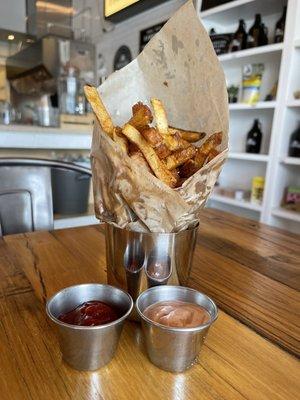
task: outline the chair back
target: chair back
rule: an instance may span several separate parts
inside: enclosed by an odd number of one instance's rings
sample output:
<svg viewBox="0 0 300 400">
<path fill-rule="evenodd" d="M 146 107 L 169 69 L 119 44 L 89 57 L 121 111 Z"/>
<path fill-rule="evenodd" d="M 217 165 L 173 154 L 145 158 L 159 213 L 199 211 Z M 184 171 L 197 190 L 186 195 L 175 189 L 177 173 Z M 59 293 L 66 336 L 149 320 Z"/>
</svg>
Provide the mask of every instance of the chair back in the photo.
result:
<svg viewBox="0 0 300 400">
<path fill-rule="evenodd" d="M 3 166 L 0 165 L 0 236 L 15 233 L 19 233 L 38 230 L 48 230 L 53 228 L 53 214 L 52 201 L 51 178 L 51 171 L 49 167 L 33 166 L 19 166 L 15 165 Z"/>
</svg>

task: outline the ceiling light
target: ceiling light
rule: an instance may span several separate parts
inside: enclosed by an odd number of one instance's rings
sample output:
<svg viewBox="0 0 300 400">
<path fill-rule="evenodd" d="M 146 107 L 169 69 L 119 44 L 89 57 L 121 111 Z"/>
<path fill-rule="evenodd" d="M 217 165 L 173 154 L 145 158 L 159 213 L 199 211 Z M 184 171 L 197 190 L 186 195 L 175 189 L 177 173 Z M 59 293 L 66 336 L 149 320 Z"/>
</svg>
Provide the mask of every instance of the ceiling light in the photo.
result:
<svg viewBox="0 0 300 400">
<path fill-rule="evenodd" d="M 13 34 L 9 34 L 7 38 L 9 40 L 14 40 L 15 36 Z"/>
</svg>

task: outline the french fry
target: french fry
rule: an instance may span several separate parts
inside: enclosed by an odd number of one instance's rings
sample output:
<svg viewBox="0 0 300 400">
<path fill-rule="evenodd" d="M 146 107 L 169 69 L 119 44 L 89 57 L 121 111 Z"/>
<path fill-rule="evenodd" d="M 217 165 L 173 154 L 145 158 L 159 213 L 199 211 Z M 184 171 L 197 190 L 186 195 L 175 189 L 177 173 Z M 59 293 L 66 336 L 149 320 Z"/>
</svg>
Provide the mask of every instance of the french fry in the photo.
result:
<svg viewBox="0 0 300 400">
<path fill-rule="evenodd" d="M 85 85 L 84 88 L 85 95 L 91 106 L 98 120 L 103 131 L 107 133 L 111 138 L 113 138 L 114 126 L 112 120 L 101 99 L 96 88 L 91 86 Z"/>
<path fill-rule="evenodd" d="M 124 153 L 128 154 L 128 141 L 126 137 L 126 136 L 123 135 L 122 130 L 121 128 L 117 126 L 117 127 L 114 128 L 113 135 L 113 140 L 117 143 L 118 143 Z"/>
<path fill-rule="evenodd" d="M 193 146 L 191 146 L 187 148 L 182 150 L 179 150 L 173 153 L 165 159 L 166 166 L 168 170 L 172 170 L 180 166 L 190 159 L 193 158 L 196 152 L 196 148 Z"/>
<path fill-rule="evenodd" d="M 217 132 L 210 136 L 199 148 L 199 152 L 208 155 L 210 151 L 222 143 L 222 137 L 223 133 L 221 132 Z"/>
<path fill-rule="evenodd" d="M 170 155 L 171 153 L 171 152 L 167 146 L 163 143 L 161 144 L 155 148 L 155 151 L 156 153 L 160 159 L 164 159 Z"/>
<path fill-rule="evenodd" d="M 156 128 L 149 126 L 152 122 L 153 118 L 150 108 L 141 102 L 136 103 L 132 108 L 132 116 L 128 123 L 125 124 L 123 128 L 118 127 L 114 127 L 113 122 L 96 88 L 89 86 L 84 87 L 85 94 L 103 130 L 121 147 L 122 151 L 128 155 L 136 165 L 152 173 L 159 179 L 170 187 L 173 188 L 181 186 L 187 178 L 191 176 L 220 153 L 217 148 L 222 142 L 222 132 L 217 132 L 210 136 L 199 148 L 191 144 L 204 138 L 207 133 L 186 130 L 168 126 L 168 122 L 166 112 L 162 102 L 158 99 L 152 97 L 151 102 L 153 108 L 156 124 Z"/>
<path fill-rule="evenodd" d="M 193 175 L 197 172 L 199 168 L 193 159 L 191 159 L 187 161 L 180 167 L 179 172 L 180 177 L 186 179 Z"/>
<path fill-rule="evenodd" d="M 216 147 L 221 144 L 222 140 L 222 132 L 217 132 L 212 135 L 203 143 L 201 147 L 196 148 L 196 153 L 194 158 L 187 161 L 182 165 L 179 172 L 181 178 L 188 178 L 198 171 L 204 164 L 212 159 L 220 153 L 216 149 Z"/>
<path fill-rule="evenodd" d="M 178 128 L 173 127 L 169 127 L 168 129 L 169 133 L 173 135 L 177 133 L 178 131 L 179 136 L 183 139 L 191 143 L 196 142 L 203 139 L 206 135 L 206 133 L 205 132 L 201 132 L 185 130 Z"/>
<path fill-rule="evenodd" d="M 128 152 L 129 156 L 131 156 L 135 154 L 136 152 L 140 152 L 140 151 L 137 145 L 129 141 L 128 142 Z"/>
<path fill-rule="evenodd" d="M 140 132 L 142 135 L 152 147 L 156 147 L 163 144 L 163 140 L 162 136 L 158 131 L 157 129 L 149 127 L 147 127 L 145 128 L 140 130 Z"/>
<path fill-rule="evenodd" d="M 206 158 L 206 163 L 210 162 L 213 159 L 218 155 L 221 153 L 217 150 L 215 149 L 212 149 L 209 153 L 207 159 Z"/>
<path fill-rule="evenodd" d="M 133 126 L 138 130 L 148 125 L 152 122 L 153 118 L 150 108 L 142 103 L 143 102 L 137 102 L 132 108 L 133 117 L 130 119 L 128 123 Z"/>
<path fill-rule="evenodd" d="M 190 145 L 190 143 L 180 137 L 178 133 L 173 134 L 175 135 L 168 134 L 163 136 L 164 143 L 165 143 L 168 148 L 172 151 L 175 151 L 188 148 Z"/>
<path fill-rule="evenodd" d="M 142 136 L 139 131 L 129 124 L 127 123 L 123 128 L 123 132 L 126 137 L 132 142 L 138 146 L 149 165 L 156 177 L 171 187 L 175 187 L 177 182 L 176 178 L 173 175 L 160 160 L 155 151 L 151 146 Z"/>
<path fill-rule="evenodd" d="M 204 164 L 210 152 L 216 148 L 217 146 L 221 144 L 222 140 L 222 132 L 217 132 L 212 135 L 203 143 L 201 147 L 198 148 L 194 159 L 196 164 L 197 164 L 198 168 L 201 168 Z"/>
<path fill-rule="evenodd" d="M 164 108 L 163 104 L 160 100 L 155 98 L 151 98 L 151 102 L 154 112 L 154 114 L 158 131 L 162 134 L 168 134 L 168 122 L 165 109 Z"/>
<path fill-rule="evenodd" d="M 170 151 L 174 151 L 186 148 L 190 146 L 190 143 L 180 138 L 179 134 L 177 133 L 174 135 L 166 134 L 168 135 L 163 135 L 156 129 L 148 126 L 143 129 L 140 129 L 140 132 L 143 136 L 153 148 L 157 149 L 158 147 L 165 148 L 169 149 L 169 155 Z"/>
</svg>

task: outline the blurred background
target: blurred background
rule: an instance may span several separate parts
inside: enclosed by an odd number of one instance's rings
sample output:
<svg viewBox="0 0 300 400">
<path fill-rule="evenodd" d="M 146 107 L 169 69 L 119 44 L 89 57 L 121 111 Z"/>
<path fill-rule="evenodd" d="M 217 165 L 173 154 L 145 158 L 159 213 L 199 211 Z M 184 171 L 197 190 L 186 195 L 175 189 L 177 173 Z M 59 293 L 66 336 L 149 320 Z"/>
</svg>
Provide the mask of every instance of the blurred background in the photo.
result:
<svg viewBox="0 0 300 400">
<path fill-rule="evenodd" d="M 57 1 L 21 0 L 1 0 L 0 25 L 0 220 L 11 219 L 11 215 L 6 212 L 8 182 L 12 182 L 9 190 L 22 190 L 20 181 L 14 189 L 12 183 L 22 180 L 18 171 L 12 179 L 11 170 L 16 166 L 21 173 L 27 168 L 49 168 L 52 202 L 48 203 L 54 212 L 53 228 L 77 226 L 95 223 L 91 194 L 89 153 L 93 121 L 93 116 L 83 94 L 83 84 L 88 83 L 98 86 L 109 74 L 123 67 L 138 55 L 151 38 L 186 0 L 63 0 Z M 300 53 L 300 0 L 237 0 L 229 1 L 199 0 L 194 2 L 197 13 L 211 38 L 215 50 L 224 69 L 227 83 L 230 115 L 230 154 L 208 205 L 294 232 L 300 232 Z M 49 160 L 48 164 L 21 161 L 23 157 Z M 20 196 L 16 203 L 16 208 L 25 204 L 27 198 Z M 2 228 L 3 234 L 17 231 Z M 32 230 L 37 227 L 33 223 L 26 228 Z"/>
</svg>

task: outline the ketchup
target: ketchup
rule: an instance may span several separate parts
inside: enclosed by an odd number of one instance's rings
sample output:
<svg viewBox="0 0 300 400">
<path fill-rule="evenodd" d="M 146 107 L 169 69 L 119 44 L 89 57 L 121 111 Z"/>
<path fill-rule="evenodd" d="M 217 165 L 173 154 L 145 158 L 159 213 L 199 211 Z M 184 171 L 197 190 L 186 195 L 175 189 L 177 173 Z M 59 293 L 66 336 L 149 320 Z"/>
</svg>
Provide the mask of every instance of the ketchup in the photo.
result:
<svg viewBox="0 0 300 400">
<path fill-rule="evenodd" d="M 59 316 L 58 319 L 63 322 L 69 324 L 83 326 L 94 326 L 106 324 L 114 321 L 118 319 L 119 315 L 115 308 L 103 302 L 97 300 L 85 302 L 78 306 L 74 309 Z"/>
</svg>

